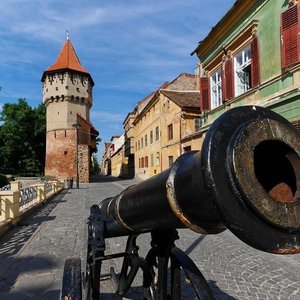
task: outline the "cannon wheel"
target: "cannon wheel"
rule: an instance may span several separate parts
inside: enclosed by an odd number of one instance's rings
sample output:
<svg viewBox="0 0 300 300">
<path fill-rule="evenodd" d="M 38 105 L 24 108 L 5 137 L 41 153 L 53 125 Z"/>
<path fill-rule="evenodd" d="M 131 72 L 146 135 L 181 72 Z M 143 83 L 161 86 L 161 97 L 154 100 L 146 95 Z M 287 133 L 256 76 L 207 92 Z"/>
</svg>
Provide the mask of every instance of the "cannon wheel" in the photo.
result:
<svg viewBox="0 0 300 300">
<path fill-rule="evenodd" d="M 82 287 L 81 266 L 81 262 L 80 258 L 70 258 L 65 261 L 63 276 L 62 293 L 62 295 L 61 299 L 64 300 L 82 300 Z"/>
</svg>

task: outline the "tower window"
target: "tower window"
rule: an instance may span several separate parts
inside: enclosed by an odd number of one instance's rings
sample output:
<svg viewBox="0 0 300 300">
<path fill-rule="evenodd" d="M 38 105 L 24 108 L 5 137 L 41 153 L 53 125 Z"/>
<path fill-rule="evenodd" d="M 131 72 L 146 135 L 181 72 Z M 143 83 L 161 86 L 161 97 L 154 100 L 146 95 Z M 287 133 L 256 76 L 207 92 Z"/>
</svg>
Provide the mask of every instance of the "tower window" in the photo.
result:
<svg viewBox="0 0 300 300">
<path fill-rule="evenodd" d="M 72 111 L 70 111 L 70 114 L 72 114 Z"/>
<path fill-rule="evenodd" d="M 70 88 L 67 86 L 65 86 L 65 89 L 68 90 Z"/>
<path fill-rule="evenodd" d="M 58 87 L 54 88 L 57 90 L 55 91 L 58 91 Z"/>
<path fill-rule="evenodd" d="M 77 86 L 77 92 L 80 92 L 80 90 Z"/>
<path fill-rule="evenodd" d="M 64 154 L 65 155 L 67 155 L 67 151 L 65 149 Z"/>
</svg>

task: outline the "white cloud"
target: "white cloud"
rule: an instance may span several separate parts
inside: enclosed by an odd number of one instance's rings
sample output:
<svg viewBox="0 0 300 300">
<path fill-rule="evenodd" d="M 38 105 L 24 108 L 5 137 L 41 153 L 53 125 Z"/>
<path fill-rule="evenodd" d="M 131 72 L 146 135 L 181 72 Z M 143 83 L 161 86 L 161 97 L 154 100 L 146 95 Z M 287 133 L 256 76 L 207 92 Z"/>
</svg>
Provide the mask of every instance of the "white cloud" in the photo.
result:
<svg viewBox="0 0 300 300">
<path fill-rule="evenodd" d="M 123 122 L 123 121 L 125 117 L 123 114 L 118 113 L 114 113 L 106 111 L 92 111 L 91 114 L 91 118 L 98 123 L 115 122 Z"/>
</svg>

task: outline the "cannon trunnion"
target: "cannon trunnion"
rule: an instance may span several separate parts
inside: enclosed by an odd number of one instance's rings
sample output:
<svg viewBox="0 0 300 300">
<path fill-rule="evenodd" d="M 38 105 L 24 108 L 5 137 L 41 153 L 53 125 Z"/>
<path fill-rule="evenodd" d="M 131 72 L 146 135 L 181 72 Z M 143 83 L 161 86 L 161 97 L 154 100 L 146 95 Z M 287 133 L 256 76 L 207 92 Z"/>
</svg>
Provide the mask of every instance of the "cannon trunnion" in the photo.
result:
<svg viewBox="0 0 300 300">
<path fill-rule="evenodd" d="M 180 299 L 180 270 L 184 271 L 194 287 L 198 297 L 202 299 L 213 299 L 214 297 L 201 273 L 190 259 L 179 249 L 173 243 L 178 238 L 176 229 L 186 227 L 201 234 L 216 234 L 228 228 L 240 239 L 254 248 L 271 253 L 288 254 L 300 252 L 300 136 L 298 131 L 286 120 L 270 110 L 254 106 L 246 106 L 229 110 L 218 118 L 209 128 L 200 152 L 189 152 L 178 158 L 171 168 L 158 175 L 126 189 L 121 194 L 104 200 L 98 205 L 92 206 L 89 221 L 89 232 L 87 266 L 85 285 L 87 299 L 99 299 L 99 285 L 102 260 L 124 256 L 124 264 L 118 277 L 112 270 L 112 276 L 118 287 L 116 293 L 123 296 L 128 290 L 139 268 L 143 271 L 145 292 L 144 299 Z M 126 249 L 124 253 L 112 255 L 105 255 L 105 238 L 129 235 Z M 136 243 L 136 235 L 151 231 L 152 241 L 150 251 L 145 259 L 139 258 Z M 167 282 L 169 260 L 170 261 L 171 285 L 169 289 Z"/>
</svg>

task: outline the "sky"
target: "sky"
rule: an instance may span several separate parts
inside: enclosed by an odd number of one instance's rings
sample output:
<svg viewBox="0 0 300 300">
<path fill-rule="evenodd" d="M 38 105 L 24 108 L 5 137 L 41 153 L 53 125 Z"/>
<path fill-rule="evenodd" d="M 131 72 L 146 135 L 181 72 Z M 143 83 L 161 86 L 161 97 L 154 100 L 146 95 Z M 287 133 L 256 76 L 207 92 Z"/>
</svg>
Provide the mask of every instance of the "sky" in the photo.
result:
<svg viewBox="0 0 300 300">
<path fill-rule="evenodd" d="M 91 110 L 91 121 L 100 133 L 102 141 L 99 145 L 98 157 L 100 162 L 102 156 L 104 143 L 110 140 L 111 136 L 124 133 L 123 122 L 128 112 L 132 111 L 137 103 L 167 81 L 173 81 L 181 72 L 194 74 L 198 57 L 190 55 L 199 43 L 234 4 L 235 0 L 126 0 L 19 0 L 0 0 L 0 7 L 0 110 L 4 103 L 13 103 L 24 97 L 33 108 L 42 102 L 42 90 L 41 77 L 45 69 L 54 63 L 66 39 L 66 29 L 69 33 L 70 39 L 82 65 L 89 71 L 95 83 L 93 91 L 93 106 Z"/>
</svg>

